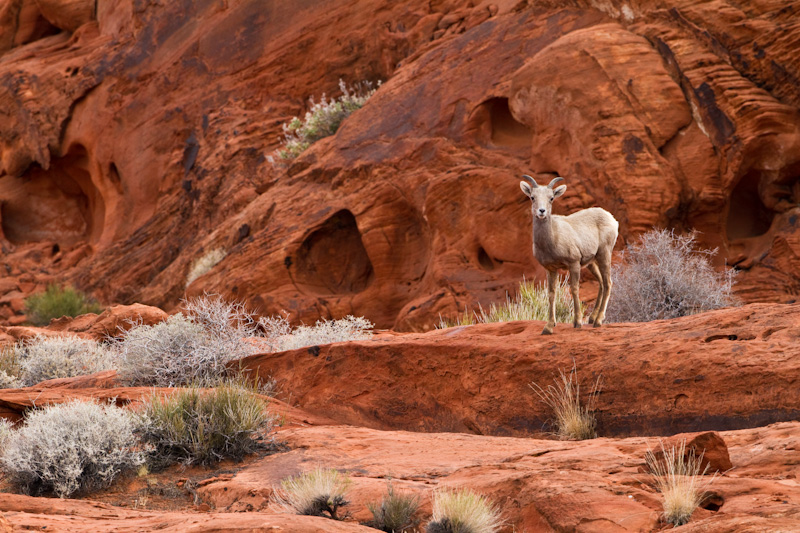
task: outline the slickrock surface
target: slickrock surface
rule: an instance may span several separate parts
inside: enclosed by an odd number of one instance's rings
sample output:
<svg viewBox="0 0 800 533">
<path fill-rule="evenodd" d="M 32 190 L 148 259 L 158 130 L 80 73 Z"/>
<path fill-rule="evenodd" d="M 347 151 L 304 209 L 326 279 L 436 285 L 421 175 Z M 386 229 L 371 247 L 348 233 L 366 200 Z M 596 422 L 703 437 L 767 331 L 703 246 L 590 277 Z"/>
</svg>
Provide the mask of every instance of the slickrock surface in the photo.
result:
<svg viewBox="0 0 800 533">
<path fill-rule="evenodd" d="M 4 0 L 0 4 L 0 239 L 6 267 L 0 278 L 0 320 L 15 325 L 25 320 L 21 299 L 52 281 L 73 283 L 106 303 L 142 302 L 173 310 L 182 296 L 211 291 L 246 300 L 266 314 L 287 310 L 296 322 L 353 314 L 367 316 L 380 327 L 422 331 L 466 306 L 500 300 L 520 282 L 543 274 L 532 259 L 529 208 L 517 185 L 520 173 L 558 172 L 567 178 L 568 192 L 555 209 L 562 214 L 596 204 L 611 210 L 621 222 L 620 247 L 653 225 L 700 230 L 703 245 L 721 248 L 715 261 L 742 269 L 737 292 L 747 301 L 794 301 L 800 291 L 800 56 L 797 52 L 800 2 L 711 0 L 574 1 L 358 0 L 317 1 L 183 0 L 168 2 Z M 292 164 L 274 167 L 266 158 L 279 144 L 282 123 L 305 112 L 308 97 L 338 96 L 338 81 L 384 80 L 378 93 L 332 137 L 318 142 Z M 185 289 L 190 262 L 216 247 L 228 250 L 226 259 Z"/>
<path fill-rule="evenodd" d="M 428 333 L 380 336 L 366 341 L 318 346 L 274 354 L 255 355 L 245 360 L 246 366 L 265 377 L 273 376 L 296 404 L 348 424 L 377 428 L 422 431 L 452 431 L 499 435 L 530 435 L 545 430 L 549 412 L 528 386 L 532 381 L 546 387 L 562 368 L 567 373 L 574 363 L 584 391 L 588 391 L 598 375 L 602 375 L 602 389 L 596 401 L 600 435 L 665 435 L 684 431 L 719 430 L 752 427 L 800 417 L 800 391 L 795 385 L 800 378 L 800 305 L 751 304 L 673 320 L 636 324 L 609 324 L 597 329 L 586 326 L 576 331 L 571 325 L 558 325 L 553 336 L 540 336 L 543 322 L 513 322 L 444 329 Z"/>
</svg>

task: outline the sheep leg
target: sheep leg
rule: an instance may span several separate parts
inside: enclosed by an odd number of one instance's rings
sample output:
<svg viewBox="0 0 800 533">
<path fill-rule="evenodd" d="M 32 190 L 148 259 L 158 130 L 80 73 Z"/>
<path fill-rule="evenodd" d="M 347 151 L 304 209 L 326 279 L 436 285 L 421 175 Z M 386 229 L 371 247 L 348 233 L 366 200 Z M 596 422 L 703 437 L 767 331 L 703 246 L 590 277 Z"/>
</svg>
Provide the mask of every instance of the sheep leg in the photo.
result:
<svg viewBox="0 0 800 533">
<path fill-rule="evenodd" d="M 580 264 L 576 262 L 569 267 L 569 275 L 570 287 L 573 299 L 574 307 L 574 317 L 573 322 L 574 328 L 580 328 L 582 320 L 581 306 L 579 296 Z"/>
<path fill-rule="evenodd" d="M 596 263 L 592 262 L 587 265 L 588 270 L 590 271 L 597 280 L 599 285 L 598 293 L 593 311 L 588 319 L 588 323 L 591 324 L 595 323 L 600 313 L 604 297 L 604 282 L 599 268 Z"/>
<path fill-rule="evenodd" d="M 613 283 L 612 283 L 610 274 L 611 266 L 611 249 L 608 253 L 598 257 L 599 267 L 603 280 L 604 289 L 603 300 L 602 300 L 599 313 L 595 320 L 594 327 L 600 327 L 605 319 L 605 315 L 608 304 Z"/>
<path fill-rule="evenodd" d="M 557 276 L 557 272 L 547 270 L 548 294 L 549 301 L 548 314 L 548 321 L 542 332 L 543 335 L 547 335 L 552 334 L 555 326 L 555 296 Z"/>
</svg>

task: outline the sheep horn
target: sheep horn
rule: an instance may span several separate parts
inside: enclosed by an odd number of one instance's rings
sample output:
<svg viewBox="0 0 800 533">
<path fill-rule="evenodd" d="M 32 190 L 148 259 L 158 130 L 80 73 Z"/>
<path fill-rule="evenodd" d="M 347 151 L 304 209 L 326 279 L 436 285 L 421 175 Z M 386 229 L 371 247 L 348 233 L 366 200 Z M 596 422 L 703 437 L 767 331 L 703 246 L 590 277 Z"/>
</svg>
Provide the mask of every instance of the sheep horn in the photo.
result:
<svg viewBox="0 0 800 533">
<path fill-rule="evenodd" d="M 522 175 L 522 177 L 526 179 L 531 185 L 534 188 L 538 188 L 539 186 L 536 182 L 531 176 L 527 175 Z"/>
<path fill-rule="evenodd" d="M 565 179 L 562 177 L 556 177 L 549 183 L 548 187 L 551 189 L 552 189 L 554 185 L 560 181 L 562 181 Z"/>
</svg>

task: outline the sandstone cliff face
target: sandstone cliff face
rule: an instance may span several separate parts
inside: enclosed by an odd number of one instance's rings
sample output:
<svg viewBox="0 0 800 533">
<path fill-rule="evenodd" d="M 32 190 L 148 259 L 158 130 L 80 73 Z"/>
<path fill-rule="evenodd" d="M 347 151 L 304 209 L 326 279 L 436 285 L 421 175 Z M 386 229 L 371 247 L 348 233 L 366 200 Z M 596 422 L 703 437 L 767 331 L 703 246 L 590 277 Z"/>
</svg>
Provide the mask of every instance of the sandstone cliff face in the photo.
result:
<svg viewBox="0 0 800 533">
<path fill-rule="evenodd" d="M 717 260 L 742 269 L 737 293 L 746 301 L 793 301 L 800 289 L 800 113 L 799 2 L 667 1 L 408 1 L 321 1 L 187 0 L 167 2 L 5 0 L 0 3 L 0 238 L 6 267 L 0 280 L 0 318 L 13 324 L 23 320 L 21 298 L 50 281 L 70 281 L 108 303 L 142 302 L 172 309 L 183 295 L 210 291 L 245 300 L 265 313 L 287 310 L 295 321 L 348 314 L 366 315 L 380 327 L 423 329 L 467 304 L 500 300 L 523 278 L 542 275 L 532 257 L 528 207 L 516 184 L 520 173 L 559 172 L 570 187 L 556 211 L 566 213 L 596 204 L 610 209 L 621 222 L 620 246 L 654 225 L 702 231 L 702 243 L 722 249 Z M 382 87 L 364 108 L 346 120 L 336 135 L 318 142 L 288 167 L 273 167 L 266 158 L 279 144 L 280 125 L 304 111 L 308 97 L 335 93 L 339 80 L 385 80 Z M 219 246 L 229 253 L 213 270 L 184 288 L 191 260 Z"/>
</svg>

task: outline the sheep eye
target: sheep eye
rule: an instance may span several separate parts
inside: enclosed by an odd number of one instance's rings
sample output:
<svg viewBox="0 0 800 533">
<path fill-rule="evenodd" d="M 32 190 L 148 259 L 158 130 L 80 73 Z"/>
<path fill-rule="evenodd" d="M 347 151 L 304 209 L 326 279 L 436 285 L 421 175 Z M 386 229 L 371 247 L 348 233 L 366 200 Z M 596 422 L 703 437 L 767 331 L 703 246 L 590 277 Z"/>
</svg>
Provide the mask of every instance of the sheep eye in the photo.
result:
<svg viewBox="0 0 800 533">
<path fill-rule="evenodd" d="M 554 199 L 554 197 L 550 197 L 549 201 L 552 203 Z"/>
</svg>

